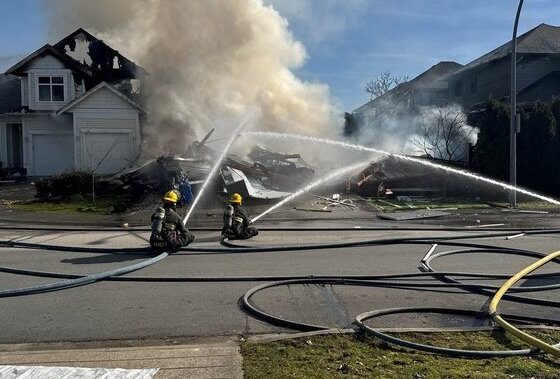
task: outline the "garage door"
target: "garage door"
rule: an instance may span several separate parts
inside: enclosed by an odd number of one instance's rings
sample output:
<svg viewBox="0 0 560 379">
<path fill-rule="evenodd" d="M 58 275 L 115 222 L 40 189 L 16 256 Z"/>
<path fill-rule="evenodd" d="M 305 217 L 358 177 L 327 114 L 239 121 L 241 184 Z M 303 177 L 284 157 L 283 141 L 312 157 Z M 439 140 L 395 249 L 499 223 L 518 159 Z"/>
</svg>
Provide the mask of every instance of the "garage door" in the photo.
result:
<svg viewBox="0 0 560 379">
<path fill-rule="evenodd" d="M 73 138 L 72 134 L 32 134 L 32 158 L 33 166 L 32 171 L 34 176 L 45 176 L 55 174 L 72 168 L 74 160 L 73 147 Z"/>
<path fill-rule="evenodd" d="M 131 133 L 127 132 L 100 132 L 93 130 L 82 131 L 82 166 L 86 169 L 96 169 L 96 174 L 106 174 L 115 173 L 129 166 L 133 158 Z"/>
</svg>

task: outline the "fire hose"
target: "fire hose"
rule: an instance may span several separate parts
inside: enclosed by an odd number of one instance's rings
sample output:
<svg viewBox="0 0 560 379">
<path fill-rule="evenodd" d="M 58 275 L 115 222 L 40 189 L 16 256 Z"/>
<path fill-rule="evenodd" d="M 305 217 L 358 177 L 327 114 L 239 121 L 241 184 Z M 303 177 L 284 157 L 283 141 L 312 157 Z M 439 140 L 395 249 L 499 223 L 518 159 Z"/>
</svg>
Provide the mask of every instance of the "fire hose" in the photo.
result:
<svg viewBox="0 0 560 379">
<path fill-rule="evenodd" d="M 479 284 L 466 284 L 458 282 L 436 283 L 421 283 L 402 280 L 417 277 L 433 277 L 447 281 L 454 277 L 470 277 L 504 279 L 508 275 L 485 274 L 481 273 L 437 272 L 433 268 L 430 272 L 407 274 L 340 276 L 257 276 L 231 277 L 146 277 L 120 276 L 155 263 L 168 255 L 164 253 L 156 257 L 138 264 L 97 274 L 85 276 L 7 268 L 0 268 L 0 271 L 28 275 L 63 278 L 68 280 L 46 285 L 1 291 L 0 296 L 18 296 L 67 288 L 90 283 L 100 280 L 136 281 L 215 282 L 242 281 L 276 281 L 253 288 L 243 296 L 243 306 L 246 311 L 260 319 L 264 319 L 275 325 L 301 330 L 323 330 L 331 327 L 303 323 L 283 319 L 260 310 L 252 304 L 251 297 L 257 293 L 271 287 L 289 284 L 323 284 L 405 288 L 458 288 L 473 292 L 484 291 L 495 291 L 499 287 Z M 314 250 L 385 245 L 408 244 L 457 246 L 469 248 L 462 250 L 455 250 L 447 253 L 457 254 L 461 252 L 483 252 L 537 256 L 542 254 L 534 251 L 498 247 L 490 245 L 462 242 L 456 241 L 462 239 L 500 237 L 511 235 L 512 229 L 504 232 L 444 237 L 402 238 L 381 239 L 342 243 L 265 247 L 240 247 L 229 242 L 232 248 L 185 248 L 181 254 L 206 253 L 254 253 L 288 251 Z M 5 246 L 24 248 L 97 253 L 107 253 L 146 254 L 150 250 L 130 248 L 108 249 L 47 245 L 13 241 L 0 241 Z M 443 354 L 479 357 L 520 355 L 533 354 L 534 350 L 518 350 L 503 352 L 450 352 L 441 347 Z M 542 300 L 510 295 L 506 295 L 504 290 L 503 298 L 521 302 L 542 301 L 543 305 L 558 307 L 560 302 L 549 300 Z M 389 310 L 381 310 L 359 315 L 355 322 L 360 329 L 369 332 L 363 321 L 369 318 L 385 314 Z M 504 315 L 503 319 L 528 322 L 539 322 L 560 325 L 560 320 L 550 320 Z M 514 288 L 510 292 L 519 292 L 542 291 L 559 288 L 560 284 Z M 559 277 L 560 273 L 549 273 L 527 276 L 525 278 Z M 530 230 L 523 233 L 536 235 L 558 232 L 550 230 Z M 430 260 L 442 256 L 443 253 L 438 253 L 421 262 L 429 267 Z M 450 313 L 440 308 L 421 308 L 444 313 Z M 463 311 L 467 314 L 474 311 Z"/>
<path fill-rule="evenodd" d="M 503 285 L 496 293 L 492 299 L 489 306 L 489 312 L 494 321 L 504 329 L 517 337 L 523 341 L 555 356 L 560 357 L 560 345 L 555 345 L 553 346 L 522 331 L 512 325 L 508 322 L 498 313 L 497 308 L 502 298 L 509 289 L 516 283 L 528 274 L 534 271 L 549 262 L 559 257 L 560 257 L 560 251 L 557 251 L 548 255 L 527 267 L 516 274 L 503 284 Z"/>
</svg>

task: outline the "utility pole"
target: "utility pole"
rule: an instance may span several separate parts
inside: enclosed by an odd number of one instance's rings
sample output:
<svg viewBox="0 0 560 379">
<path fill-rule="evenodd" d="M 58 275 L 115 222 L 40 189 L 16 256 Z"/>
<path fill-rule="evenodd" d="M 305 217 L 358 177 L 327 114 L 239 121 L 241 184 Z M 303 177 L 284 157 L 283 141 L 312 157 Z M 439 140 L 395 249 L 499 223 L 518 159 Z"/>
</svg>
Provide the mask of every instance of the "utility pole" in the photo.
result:
<svg viewBox="0 0 560 379">
<path fill-rule="evenodd" d="M 517 186 L 516 163 L 517 158 L 516 153 L 517 142 L 516 140 L 518 129 L 520 119 L 516 109 L 517 105 L 516 100 L 517 89 L 516 72 L 516 66 L 517 62 L 516 53 L 516 47 L 517 31 L 520 15 L 524 0 L 520 0 L 517 11 L 513 31 L 513 36 L 511 44 L 511 111 L 510 142 L 510 184 L 515 187 Z M 510 207 L 517 207 L 517 195 L 515 190 L 511 190 L 510 195 Z"/>
</svg>

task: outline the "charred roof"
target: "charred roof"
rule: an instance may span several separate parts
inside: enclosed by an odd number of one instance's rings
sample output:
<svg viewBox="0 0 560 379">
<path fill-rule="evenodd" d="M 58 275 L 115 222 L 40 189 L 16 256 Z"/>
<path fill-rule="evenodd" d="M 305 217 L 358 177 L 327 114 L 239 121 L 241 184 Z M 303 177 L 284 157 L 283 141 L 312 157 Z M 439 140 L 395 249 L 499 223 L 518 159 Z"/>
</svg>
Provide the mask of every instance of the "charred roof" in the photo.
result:
<svg viewBox="0 0 560 379">
<path fill-rule="evenodd" d="M 101 40 L 97 38 L 83 28 L 80 28 L 75 31 L 54 45 L 54 48 L 80 65 L 92 71 L 94 78 L 100 81 L 113 82 L 117 82 L 121 80 L 142 77 L 147 75 L 146 70 L 124 56 Z"/>
</svg>

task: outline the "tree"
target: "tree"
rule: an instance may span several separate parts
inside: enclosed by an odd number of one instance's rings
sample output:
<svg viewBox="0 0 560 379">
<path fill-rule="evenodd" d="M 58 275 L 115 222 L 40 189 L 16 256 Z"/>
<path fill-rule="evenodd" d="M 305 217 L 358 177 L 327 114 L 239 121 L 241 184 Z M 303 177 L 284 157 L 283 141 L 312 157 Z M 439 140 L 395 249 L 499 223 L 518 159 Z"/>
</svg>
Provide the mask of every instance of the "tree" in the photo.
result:
<svg viewBox="0 0 560 379">
<path fill-rule="evenodd" d="M 554 116 L 549 105 L 541 102 L 537 100 L 530 113 L 522 125 L 519 141 L 518 164 L 519 184 L 540 191 L 550 193 L 555 192 L 554 184 L 555 178 L 555 172 L 558 168 L 557 162 L 555 162 L 555 144 L 554 142 L 556 126 Z"/>
<path fill-rule="evenodd" d="M 467 121 L 467 117 L 460 107 L 456 106 L 448 106 L 440 108 L 427 108 L 423 110 L 419 127 L 419 131 L 417 135 L 409 140 L 419 151 L 432 157 L 444 160 L 448 162 L 460 160 L 465 157 L 471 140 L 475 137 L 476 129 L 468 125 Z"/>
<path fill-rule="evenodd" d="M 370 95 L 370 100 L 373 100 L 383 95 L 389 91 L 393 88 L 410 80 L 408 76 L 397 77 L 393 76 L 390 71 L 385 71 L 375 78 L 366 83 L 364 90 Z"/>
<path fill-rule="evenodd" d="M 552 166 L 553 185 L 556 190 L 555 195 L 560 195 L 560 97 L 554 96 L 550 104 L 550 109 L 554 118 L 555 123 L 554 128 L 550 131 L 553 136 L 553 153 Z"/>
<path fill-rule="evenodd" d="M 509 180 L 509 144 L 510 112 L 509 107 L 497 101 L 493 100 L 488 102 L 485 109 L 482 113 L 476 126 L 479 130 L 476 144 L 473 150 L 472 165 L 474 170 L 486 176 L 505 181 Z"/>
</svg>

